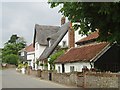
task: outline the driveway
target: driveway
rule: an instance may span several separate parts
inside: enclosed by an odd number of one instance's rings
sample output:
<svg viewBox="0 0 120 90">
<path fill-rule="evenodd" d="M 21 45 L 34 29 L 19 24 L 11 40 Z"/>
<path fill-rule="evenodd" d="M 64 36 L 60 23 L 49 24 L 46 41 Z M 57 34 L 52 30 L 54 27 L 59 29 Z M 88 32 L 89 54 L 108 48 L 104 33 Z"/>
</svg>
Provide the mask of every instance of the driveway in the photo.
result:
<svg viewBox="0 0 120 90">
<path fill-rule="evenodd" d="M 3 70 L 2 75 L 2 88 L 70 88 L 70 87 L 63 85 L 58 84 L 53 82 L 39 79 L 39 78 L 26 75 L 16 72 L 15 69 L 5 69 L 7 70 Z"/>
</svg>

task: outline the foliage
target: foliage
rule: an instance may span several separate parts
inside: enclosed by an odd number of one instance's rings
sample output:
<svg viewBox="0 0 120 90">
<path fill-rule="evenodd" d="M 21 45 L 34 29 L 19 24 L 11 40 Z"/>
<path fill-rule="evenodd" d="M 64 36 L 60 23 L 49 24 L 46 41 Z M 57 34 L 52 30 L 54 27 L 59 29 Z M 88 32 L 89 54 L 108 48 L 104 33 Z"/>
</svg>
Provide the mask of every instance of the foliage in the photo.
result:
<svg viewBox="0 0 120 90">
<path fill-rule="evenodd" d="M 100 35 L 98 39 L 98 40 L 105 41 L 111 41 L 109 42 L 118 41 L 116 42 L 120 43 L 120 29 L 119 31 L 120 27 L 120 1 L 118 2 L 88 2 L 90 3 L 86 2 L 50 2 L 51 6 L 51 8 L 56 7 L 59 5 L 62 5 L 61 9 L 58 11 L 61 12 L 65 17 L 69 17 L 67 18 L 74 23 L 78 23 L 74 25 L 74 27 L 76 30 L 79 29 L 79 33 L 85 35 L 83 34 L 88 34 L 89 31 L 96 31 L 94 30 L 99 29 L 99 35 Z"/>
<path fill-rule="evenodd" d="M 4 59 L 6 60 L 2 61 L 9 64 L 12 64 L 17 65 L 18 63 L 18 56 L 13 54 L 9 54 L 11 55 L 6 55 L 6 56 Z"/>
<path fill-rule="evenodd" d="M 25 41 L 22 37 L 18 37 L 17 35 L 13 35 L 9 38 L 11 39 L 7 41 L 9 42 L 6 42 L 2 51 L 2 61 L 7 63 L 16 64 L 17 64 L 16 59 L 17 58 L 18 60 L 18 51 L 25 47 L 26 46 L 26 42 Z M 15 61 L 14 59 L 15 56 Z M 10 61 L 9 59 L 10 57 Z M 13 56 L 13 57 L 12 58 L 12 56 Z M 12 63 L 13 62 L 15 63 Z"/>
<path fill-rule="evenodd" d="M 17 68 L 19 69 L 23 68 L 27 68 L 28 67 L 28 63 L 26 62 L 27 63 L 22 64 L 24 63 L 19 63 Z"/>
<path fill-rule="evenodd" d="M 37 67 L 39 64 L 39 60 L 36 61 Z"/>
<path fill-rule="evenodd" d="M 25 68 L 28 68 L 28 62 L 25 62 L 24 65 Z"/>
<path fill-rule="evenodd" d="M 64 50 L 59 50 L 59 51 L 51 55 L 49 61 L 48 62 L 50 65 L 50 70 L 54 69 L 54 61 L 60 56 L 64 53 Z"/>
<path fill-rule="evenodd" d="M 43 66 L 43 63 L 40 63 L 40 66 Z"/>
<path fill-rule="evenodd" d="M 20 69 L 24 67 L 24 64 L 20 63 L 19 63 L 17 68 Z"/>
<path fill-rule="evenodd" d="M 46 63 L 43 65 L 46 67 L 48 67 L 48 64 Z"/>
</svg>

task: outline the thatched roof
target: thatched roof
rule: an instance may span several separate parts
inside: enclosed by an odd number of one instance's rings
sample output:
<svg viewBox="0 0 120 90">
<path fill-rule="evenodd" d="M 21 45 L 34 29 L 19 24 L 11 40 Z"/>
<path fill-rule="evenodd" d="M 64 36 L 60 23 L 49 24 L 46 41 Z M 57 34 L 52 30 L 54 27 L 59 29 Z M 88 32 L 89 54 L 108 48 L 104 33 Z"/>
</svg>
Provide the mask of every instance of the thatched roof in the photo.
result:
<svg viewBox="0 0 120 90">
<path fill-rule="evenodd" d="M 70 22 L 67 23 L 60 27 L 60 28 L 57 33 L 53 34 L 50 35 L 47 39 L 51 40 L 52 43 L 50 47 L 48 45 L 41 55 L 39 59 L 42 60 L 43 60 L 49 57 L 55 49 L 60 42 L 66 34 L 68 31 Z"/>
<path fill-rule="evenodd" d="M 52 26 L 44 25 L 40 25 L 36 24 L 35 27 L 34 36 L 33 45 L 35 48 L 35 42 L 37 41 L 40 45 L 47 46 L 48 45 L 47 40 L 48 36 L 49 36 L 58 32 L 60 27 L 58 26 Z"/>
</svg>

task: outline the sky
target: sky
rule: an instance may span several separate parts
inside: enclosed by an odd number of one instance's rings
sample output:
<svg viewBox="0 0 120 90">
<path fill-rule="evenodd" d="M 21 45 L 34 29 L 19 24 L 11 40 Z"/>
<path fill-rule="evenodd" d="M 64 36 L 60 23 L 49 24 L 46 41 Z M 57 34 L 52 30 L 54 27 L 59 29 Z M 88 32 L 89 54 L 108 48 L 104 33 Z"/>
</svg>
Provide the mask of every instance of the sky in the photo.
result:
<svg viewBox="0 0 120 90">
<path fill-rule="evenodd" d="M 27 41 L 27 45 L 28 44 L 32 43 L 33 39 L 34 30 L 35 24 L 46 25 L 51 25 L 55 26 L 59 25 L 60 27 L 60 21 L 62 16 L 60 12 L 59 14 L 58 12 L 60 8 L 61 7 L 51 8 L 50 9 L 50 5 L 46 2 L 17 2 L 17 0 L 16 1 L 12 0 L 12 2 L 8 2 L 7 0 L 3 2 L 2 2 L 0 6 L 0 33 L 1 31 L 0 36 L 0 47 L 3 47 L 4 43 L 8 41 L 11 35 L 16 34 L 21 37 L 25 37 L 23 38 Z"/>
</svg>

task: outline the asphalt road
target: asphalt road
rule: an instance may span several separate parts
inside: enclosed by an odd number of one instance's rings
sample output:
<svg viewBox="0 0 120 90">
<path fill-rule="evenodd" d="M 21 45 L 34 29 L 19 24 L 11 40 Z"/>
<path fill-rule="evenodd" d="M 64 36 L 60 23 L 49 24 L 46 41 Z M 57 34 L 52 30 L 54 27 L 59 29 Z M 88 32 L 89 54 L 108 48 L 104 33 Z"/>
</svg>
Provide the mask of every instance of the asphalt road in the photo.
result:
<svg viewBox="0 0 120 90">
<path fill-rule="evenodd" d="M 50 81 L 42 80 L 36 77 L 29 76 L 27 75 L 21 74 L 15 71 L 15 69 L 6 69 L 8 70 L 3 70 L 2 73 L 2 88 L 70 88 L 70 87 L 55 83 Z"/>
</svg>

